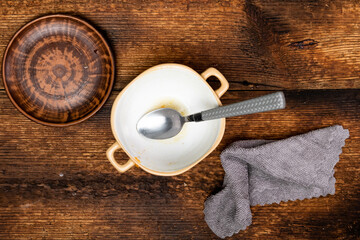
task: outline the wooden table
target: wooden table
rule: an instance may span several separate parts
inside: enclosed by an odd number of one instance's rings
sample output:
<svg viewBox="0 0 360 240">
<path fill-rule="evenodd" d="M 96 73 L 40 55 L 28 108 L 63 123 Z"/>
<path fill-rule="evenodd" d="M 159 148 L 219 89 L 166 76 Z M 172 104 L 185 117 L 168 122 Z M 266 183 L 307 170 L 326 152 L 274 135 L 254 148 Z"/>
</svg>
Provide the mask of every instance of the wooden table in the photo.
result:
<svg viewBox="0 0 360 240">
<path fill-rule="evenodd" d="M 57 0 L 1 0 L 0 5 L 0 54 L 2 58 L 7 44 L 15 32 L 26 23 L 40 16 L 55 13 L 65 13 L 83 18 L 91 23 L 106 36 L 116 57 L 116 82 L 109 100 L 97 114 L 85 122 L 74 126 L 63 128 L 48 127 L 32 122 L 15 109 L 8 98 L 1 82 L 0 91 L 0 239 L 217 239 L 203 220 L 203 203 L 213 190 L 221 186 L 224 174 L 218 154 L 229 144 L 239 139 L 280 139 L 339 123 L 349 130 L 351 136 L 347 141 L 336 167 L 336 195 L 315 199 L 252 207 L 253 224 L 245 230 L 234 236 L 233 239 L 256 238 L 293 239 L 360 239 L 360 145 L 359 141 L 360 129 L 360 4 L 356 1 L 281 1 L 277 0 L 241 1 L 147 1 Z M 136 76 L 151 66 L 171 62 L 188 65 L 200 73 L 209 67 L 214 67 L 221 71 L 230 82 L 230 90 L 221 98 L 224 105 L 283 89 L 287 99 L 287 110 L 228 119 L 225 136 L 217 149 L 197 166 L 184 174 L 174 177 L 160 177 L 151 175 L 136 167 L 124 174 L 117 172 L 106 159 L 105 151 L 114 141 L 110 126 L 110 110 L 115 97 Z M 127 156 L 120 152 L 115 155 L 121 161 L 127 161 Z M 211 78 L 210 84 L 216 88 L 217 81 Z"/>
</svg>

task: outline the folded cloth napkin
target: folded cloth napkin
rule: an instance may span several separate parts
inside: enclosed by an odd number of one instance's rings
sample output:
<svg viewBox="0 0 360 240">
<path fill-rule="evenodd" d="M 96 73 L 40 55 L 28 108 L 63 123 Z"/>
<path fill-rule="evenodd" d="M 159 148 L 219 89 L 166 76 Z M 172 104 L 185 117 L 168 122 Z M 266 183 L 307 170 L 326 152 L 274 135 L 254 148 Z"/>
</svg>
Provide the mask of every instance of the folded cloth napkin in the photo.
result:
<svg viewBox="0 0 360 240">
<path fill-rule="evenodd" d="M 216 235 L 222 238 L 235 234 L 249 226 L 252 221 L 250 206 L 278 203 L 285 201 L 317 197 L 335 193 L 334 167 L 338 160 L 346 140 L 349 136 L 349 131 L 337 125 L 321 129 L 304 134 L 277 141 L 263 140 L 248 140 L 235 142 L 221 153 L 221 161 L 225 172 L 225 176 L 222 190 L 216 194 L 209 197 L 205 203 L 204 213 L 207 224 Z"/>
</svg>

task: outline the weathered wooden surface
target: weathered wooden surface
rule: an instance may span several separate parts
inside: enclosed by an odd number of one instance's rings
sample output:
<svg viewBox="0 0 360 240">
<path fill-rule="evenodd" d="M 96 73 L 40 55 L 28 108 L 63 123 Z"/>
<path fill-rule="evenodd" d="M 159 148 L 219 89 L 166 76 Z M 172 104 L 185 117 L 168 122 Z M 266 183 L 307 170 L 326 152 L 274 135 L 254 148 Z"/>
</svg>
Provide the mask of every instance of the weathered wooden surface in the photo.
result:
<svg viewBox="0 0 360 240">
<path fill-rule="evenodd" d="M 232 84 L 232 89 L 288 89 L 359 88 L 360 54 L 360 5 L 353 1 L 228 1 L 153 1 L 149 2 L 137 1 L 110 1 L 106 2 L 98 0 L 59 0 L 11 1 L 5 0 L 0 3 L 1 8 L 0 43 L 2 53 L 11 36 L 25 23 L 39 16 L 59 12 L 82 17 L 92 23 L 107 36 L 116 56 L 117 68 L 116 89 L 123 88 L 130 80 L 149 67 L 166 62 L 182 63 L 201 71 L 210 66 L 218 67 Z M 312 38 L 318 44 L 306 46 L 290 44 Z"/>
<path fill-rule="evenodd" d="M 360 237 L 360 124 L 360 86 L 359 73 L 360 53 L 359 16 L 360 4 L 355 1 L 161 1 L 135 1 L 63 0 L 27 1 L 0 1 L 0 58 L 13 34 L 25 23 L 39 16 L 60 12 L 82 17 L 90 22 L 106 36 L 115 54 L 117 70 L 115 88 L 105 106 L 93 117 L 81 124 L 65 128 L 46 127 L 30 121 L 15 109 L 0 84 L 0 212 L 0 239 L 217 239 L 203 220 L 203 203 L 207 196 L 222 184 L 223 173 L 218 155 L 231 142 L 242 139 L 279 139 L 339 123 L 350 130 L 350 135 L 336 168 L 336 195 L 314 199 L 253 207 L 253 223 L 247 230 L 235 235 L 233 239 L 269 238 L 273 239 L 355 239 Z M 227 104 L 269 93 L 273 90 L 286 90 L 287 110 L 228 119 L 224 138 L 218 148 L 197 166 L 182 175 L 174 177 L 156 177 L 135 168 L 124 174 L 119 174 L 106 159 L 105 151 L 114 141 L 110 127 L 110 112 L 112 103 L 119 91 L 141 72 L 151 66 L 167 62 L 183 63 L 200 72 L 211 66 L 218 68 L 230 80 L 230 91 L 223 96 L 223 103 Z M 117 153 L 117 159 L 127 160 L 125 153 Z"/>
</svg>

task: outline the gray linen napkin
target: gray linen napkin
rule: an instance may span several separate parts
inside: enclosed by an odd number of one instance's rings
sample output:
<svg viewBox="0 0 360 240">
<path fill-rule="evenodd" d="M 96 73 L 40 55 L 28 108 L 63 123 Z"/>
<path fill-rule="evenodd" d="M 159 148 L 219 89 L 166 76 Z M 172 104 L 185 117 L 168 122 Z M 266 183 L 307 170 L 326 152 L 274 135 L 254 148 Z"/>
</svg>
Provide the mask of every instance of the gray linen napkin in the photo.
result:
<svg viewBox="0 0 360 240">
<path fill-rule="evenodd" d="M 222 165 L 225 171 L 225 176 L 222 190 L 216 194 L 209 197 L 205 203 L 204 213 L 207 224 L 216 235 L 222 238 L 233 235 L 251 224 L 252 218 L 250 206 L 278 203 L 285 201 L 317 197 L 335 193 L 334 167 L 338 160 L 346 140 L 349 136 L 349 131 L 338 125 L 321 129 L 304 134 L 277 141 L 263 140 L 248 140 L 235 142 L 222 152 L 221 157 Z"/>
</svg>

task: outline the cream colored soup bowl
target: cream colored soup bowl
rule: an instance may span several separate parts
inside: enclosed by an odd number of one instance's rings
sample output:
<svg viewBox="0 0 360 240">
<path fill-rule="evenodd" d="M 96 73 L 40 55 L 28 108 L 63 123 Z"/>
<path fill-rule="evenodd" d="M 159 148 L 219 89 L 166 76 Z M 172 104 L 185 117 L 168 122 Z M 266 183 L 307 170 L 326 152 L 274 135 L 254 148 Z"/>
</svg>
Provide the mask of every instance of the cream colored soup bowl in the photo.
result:
<svg viewBox="0 0 360 240">
<path fill-rule="evenodd" d="M 171 176 L 180 174 L 190 169 L 212 152 L 220 142 L 223 136 L 225 128 L 225 119 L 219 119 L 196 123 L 185 124 L 183 130 L 175 137 L 164 140 L 156 140 L 148 139 L 138 133 L 136 127 L 137 121 L 145 114 L 160 107 L 169 107 L 177 110 L 184 115 L 190 114 L 216 107 L 221 105 L 219 98 L 227 91 L 229 84 L 223 75 L 214 68 L 209 68 L 200 75 L 192 69 L 186 66 L 178 64 L 160 64 L 145 71 L 137 77 L 125 88 L 118 95 L 113 105 L 111 113 L 111 125 L 116 141 L 107 151 L 107 157 L 111 163 L 119 172 L 123 173 L 135 165 L 152 174 L 164 176 Z M 114 152 L 121 148 L 126 152 L 130 159 L 124 164 L 119 164 L 114 158 Z M 205 80 L 211 76 L 216 76 L 222 85 L 215 92 Z"/>
</svg>

